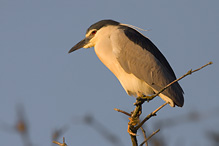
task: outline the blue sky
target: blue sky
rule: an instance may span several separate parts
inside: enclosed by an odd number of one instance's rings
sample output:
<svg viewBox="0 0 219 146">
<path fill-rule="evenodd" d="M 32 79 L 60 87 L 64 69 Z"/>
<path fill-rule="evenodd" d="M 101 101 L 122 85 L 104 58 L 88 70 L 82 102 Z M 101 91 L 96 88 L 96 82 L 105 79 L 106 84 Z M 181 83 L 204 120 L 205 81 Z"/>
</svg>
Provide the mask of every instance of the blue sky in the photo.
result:
<svg viewBox="0 0 219 146">
<path fill-rule="evenodd" d="M 69 49 L 84 37 L 87 28 L 92 24 L 103 19 L 112 19 L 126 24 L 130 24 L 150 31 L 142 32 L 145 36 L 149 37 L 165 56 L 171 65 L 178 78 L 191 69 L 195 69 L 213 60 L 214 64 L 180 81 L 185 93 L 185 103 L 183 108 L 176 108 L 166 107 L 158 113 L 158 116 L 150 120 L 147 125 L 151 132 L 159 129 L 153 125 L 158 121 L 181 116 L 194 111 L 208 115 L 214 110 L 215 114 L 199 121 L 180 124 L 171 128 L 165 128 L 160 132 L 168 142 L 168 146 L 175 145 L 177 140 L 182 141 L 182 145 L 206 145 L 210 143 L 204 132 L 213 130 L 219 133 L 219 118 L 218 113 L 219 93 L 218 78 L 219 70 L 218 63 L 219 13 L 217 0 L 196 0 L 192 1 L 188 0 L 180 1 L 169 0 L 165 1 L 161 0 L 151 1 L 152 0 L 128 1 L 115 0 L 107 1 L 95 0 L 91 1 L 53 0 L 40 0 L 36 1 L 30 0 L 0 0 L 0 99 L 0 128 L 2 122 L 12 126 L 16 121 L 16 104 L 23 104 L 25 111 L 25 115 L 28 120 L 30 139 L 34 145 L 51 145 L 51 134 L 54 129 L 59 128 L 66 124 L 70 126 L 67 132 L 63 134 L 68 145 L 112 145 L 93 128 L 85 124 L 78 123 L 81 117 L 90 114 L 111 132 L 119 137 L 124 145 L 131 145 L 130 138 L 127 132 L 127 117 L 113 110 L 113 108 L 119 108 L 129 112 L 133 110 L 135 99 L 127 95 L 116 78 L 97 58 L 93 49 L 82 49 L 71 54 L 67 53 Z M 5 131 L 0 129 L 0 137 L 1 145 L 8 146 L 13 145 L 22 146 L 22 141 L 18 134 Z M 145 103 L 143 109 L 144 117 L 164 102 L 158 98 L 149 103 Z"/>
</svg>

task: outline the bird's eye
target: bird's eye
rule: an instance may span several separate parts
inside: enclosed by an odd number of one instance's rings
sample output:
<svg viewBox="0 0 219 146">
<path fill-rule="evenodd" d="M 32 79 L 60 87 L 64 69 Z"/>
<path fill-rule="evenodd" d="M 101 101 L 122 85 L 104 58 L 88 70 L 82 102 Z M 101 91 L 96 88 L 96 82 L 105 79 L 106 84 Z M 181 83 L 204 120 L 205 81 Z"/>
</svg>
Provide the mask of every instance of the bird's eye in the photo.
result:
<svg viewBox="0 0 219 146">
<path fill-rule="evenodd" d="M 96 30 L 94 31 L 91 32 L 92 35 L 96 34 Z"/>
</svg>

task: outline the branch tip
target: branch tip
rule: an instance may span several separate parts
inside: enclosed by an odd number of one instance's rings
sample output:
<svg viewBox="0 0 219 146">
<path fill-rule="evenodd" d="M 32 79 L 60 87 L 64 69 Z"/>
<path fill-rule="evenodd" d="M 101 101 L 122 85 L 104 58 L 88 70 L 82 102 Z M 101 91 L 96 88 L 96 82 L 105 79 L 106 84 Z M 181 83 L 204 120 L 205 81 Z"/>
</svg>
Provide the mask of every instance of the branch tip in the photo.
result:
<svg viewBox="0 0 219 146">
<path fill-rule="evenodd" d="M 120 112 L 128 116 L 131 116 L 131 114 L 125 111 L 115 108 L 114 109 L 115 111 Z"/>
</svg>

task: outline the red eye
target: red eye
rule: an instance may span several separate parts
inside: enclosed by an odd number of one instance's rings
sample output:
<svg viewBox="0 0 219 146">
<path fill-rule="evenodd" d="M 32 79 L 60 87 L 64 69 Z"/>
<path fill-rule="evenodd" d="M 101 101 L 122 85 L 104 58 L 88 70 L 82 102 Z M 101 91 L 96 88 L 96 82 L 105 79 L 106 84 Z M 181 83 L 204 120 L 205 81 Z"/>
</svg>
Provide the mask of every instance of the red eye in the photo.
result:
<svg viewBox="0 0 219 146">
<path fill-rule="evenodd" d="M 92 33 L 92 35 L 96 34 L 96 31 L 92 31 L 91 35 Z"/>
</svg>

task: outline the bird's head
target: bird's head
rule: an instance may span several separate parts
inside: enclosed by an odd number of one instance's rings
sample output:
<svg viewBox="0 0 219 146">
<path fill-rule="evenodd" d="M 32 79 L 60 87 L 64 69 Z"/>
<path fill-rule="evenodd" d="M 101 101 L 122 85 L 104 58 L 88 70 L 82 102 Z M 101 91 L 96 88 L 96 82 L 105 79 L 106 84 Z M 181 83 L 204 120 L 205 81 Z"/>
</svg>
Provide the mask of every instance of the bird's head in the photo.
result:
<svg viewBox="0 0 219 146">
<path fill-rule="evenodd" d="M 102 34 L 106 32 L 101 32 L 102 29 L 108 26 L 118 26 L 120 23 L 113 20 L 102 20 L 100 21 L 96 23 L 95 23 L 88 28 L 86 32 L 85 38 L 79 42 L 69 50 L 69 54 L 70 53 L 81 48 L 90 48 L 95 46 L 96 42 L 98 39 L 101 33 Z"/>
</svg>

